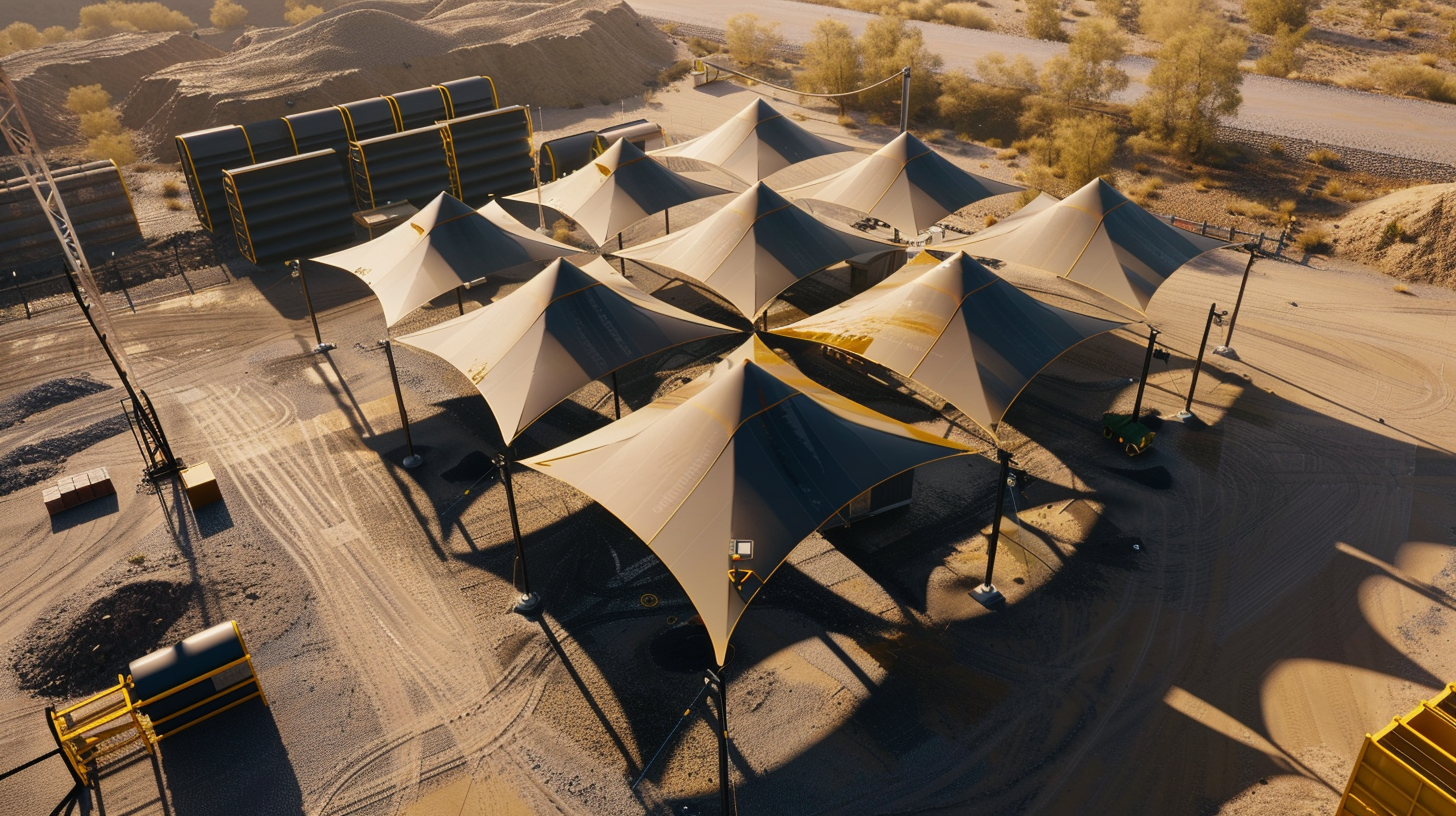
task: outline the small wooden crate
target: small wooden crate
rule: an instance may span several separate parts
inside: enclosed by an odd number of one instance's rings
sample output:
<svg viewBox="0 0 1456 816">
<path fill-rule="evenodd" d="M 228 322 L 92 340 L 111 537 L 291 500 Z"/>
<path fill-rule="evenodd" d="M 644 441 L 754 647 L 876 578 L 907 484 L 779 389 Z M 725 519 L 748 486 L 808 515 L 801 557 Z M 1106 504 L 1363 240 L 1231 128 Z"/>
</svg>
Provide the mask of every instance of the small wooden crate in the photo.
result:
<svg viewBox="0 0 1456 816">
<path fill-rule="evenodd" d="M 103 466 L 83 473 L 65 477 L 58 480 L 56 484 L 43 490 L 43 501 L 49 515 L 53 516 L 62 511 L 94 499 L 116 494 L 107 470 Z"/>
</svg>

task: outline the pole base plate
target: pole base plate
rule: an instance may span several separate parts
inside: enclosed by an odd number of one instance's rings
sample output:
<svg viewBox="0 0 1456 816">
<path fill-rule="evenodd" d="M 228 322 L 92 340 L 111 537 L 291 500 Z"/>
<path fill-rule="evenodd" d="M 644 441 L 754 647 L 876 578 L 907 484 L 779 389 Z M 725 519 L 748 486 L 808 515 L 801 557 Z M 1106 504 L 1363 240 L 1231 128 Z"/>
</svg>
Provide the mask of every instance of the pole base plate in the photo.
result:
<svg viewBox="0 0 1456 816">
<path fill-rule="evenodd" d="M 1226 346 L 1217 346 L 1212 353 L 1232 359 L 1239 359 L 1239 355 L 1233 348 Z"/>
<path fill-rule="evenodd" d="M 1180 420 L 1187 420 L 1194 417 L 1194 415 L 1192 412 L 1185 410 L 1181 410 L 1175 416 Z"/>
<path fill-rule="evenodd" d="M 984 606 L 990 609 L 996 608 L 1005 604 L 1005 599 L 1000 591 L 990 584 L 983 584 L 970 591 L 971 597 Z"/>
<path fill-rule="evenodd" d="M 324 342 L 315 346 L 312 350 L 313 353 L 317 354 L 326 352 L 337 348 L 336 344 Z"/>
<path fill-rule="evenodd" d="M 407 469 L 412 469 L 419 466 L 423 461 L 421 456 L 417 454 L 413 454 L 404 458 L 401 462 L 402 466 Z"/>
<path fill-rule="evenodd" d="M 513 611 L 519 614 L 526 615 L 532 614 L 539 610 L 542 604 L 542 600 L 540 596 L 533 592 L 529 592 L 520 596 L 513 608 Z"/>
</svg>

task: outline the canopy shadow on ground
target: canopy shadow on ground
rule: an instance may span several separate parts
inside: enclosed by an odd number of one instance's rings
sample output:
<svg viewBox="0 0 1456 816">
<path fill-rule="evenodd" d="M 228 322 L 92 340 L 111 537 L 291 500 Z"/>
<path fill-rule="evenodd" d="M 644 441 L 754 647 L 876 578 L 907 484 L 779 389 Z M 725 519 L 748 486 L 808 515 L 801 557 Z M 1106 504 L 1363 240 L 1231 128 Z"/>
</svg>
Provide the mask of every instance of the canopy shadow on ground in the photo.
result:
<svg viewBox="0 0 1456 816">
<path fill-rule="evenodd" d="M 257 700 L 251 700 L 196 726 L 167 737 L 158 747 L 173 813 L 228 816 L 238 813 L 304 814 L 303 795 L 270 709 Z"/>
</svg>

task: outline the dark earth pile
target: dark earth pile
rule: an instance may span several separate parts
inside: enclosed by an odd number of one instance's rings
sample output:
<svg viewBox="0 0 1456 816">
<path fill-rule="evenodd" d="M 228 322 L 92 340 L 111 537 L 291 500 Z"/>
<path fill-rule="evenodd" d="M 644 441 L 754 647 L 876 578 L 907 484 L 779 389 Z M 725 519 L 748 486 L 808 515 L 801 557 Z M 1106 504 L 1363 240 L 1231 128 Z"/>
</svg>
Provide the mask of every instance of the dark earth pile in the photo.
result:
<svg viewBox="0 0 1456 816">
<path fill-rule="evenodd" d="M 98 382 L 85 375 L 70 377 L 49 380 L 19 394 L 0 402 L 0 431 L 10 427 L 33 415 L 91 394 L 110 389 L 110 385 Z"/>
<path fill-rule="evenodd" d="M 116 683 L 118 674 L 125 674 L 128 663 L 158 648 L 163 635 L 187 610 L 193 595 L 188 585 L 180 582 L 150 580 L 123 585 L 96 600 L 80 615 L 70 615 L 70 608 L 62 605 L 43 617 L 29 629 L 16 649 L 13 666 L 22 688 L 53 697 L 72 698 L 96 693 Z"/>
<path fill-rule="evenodd" d="M 39 483 L 60 474 L 67 458 L 108 438 L 126 432 L 130 426 L 125 415 L 117 415 L 97 422 L 80 429 L 35 443 L 20 446 L 0 457 L 0 497 Z"/>
</svg>

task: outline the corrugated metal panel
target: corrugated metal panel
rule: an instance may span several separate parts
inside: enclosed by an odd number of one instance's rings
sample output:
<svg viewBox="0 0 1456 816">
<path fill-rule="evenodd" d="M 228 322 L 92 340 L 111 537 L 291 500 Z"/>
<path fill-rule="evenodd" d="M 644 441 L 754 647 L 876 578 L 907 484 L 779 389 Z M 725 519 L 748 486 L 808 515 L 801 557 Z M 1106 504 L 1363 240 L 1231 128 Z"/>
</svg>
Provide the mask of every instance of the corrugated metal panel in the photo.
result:
<svg viewBox="0 0 1456 816">
<path fill-rule="evenodd" d="M 446 123 L 450 138 L 459 191 L 456 196 L 475 207 L 483 206 L 493 197 L 526 190 L 534 184 L 533 163 L 531 152 L 531 127 L 527 111 L 518 105 L 489 112 L 455 119 Z"/>
<path fill-rule="evenodd" d="M 234 124 L 180 135 L 175 138 L 179 157 L 199 221 L 204 228 L 215 232 L 228 226 L 227 205 L 222 187 L 222 171 L 228 168 L 249 165 L 255 162 L 245 129 Z"/>
<path fill-rule="evenodd" d="M 225 172 L 225 187 L 235 233 L 241 250 L 255 264 L 299 258 L 348 243 L 355 237 L 349 183 L 338 154 L 332 150 L 323 150 Z"/>
<path fill-rule="evenodd" d="M 444 125 L 435 125 L 351 144 L 349 153 L 350 173 L 356 200 L 362 208 L 373 208 L 392 201 L 406 200 L 421 208 L 442 192 L 455 192 L 447 133 Z"/>
</svg>

